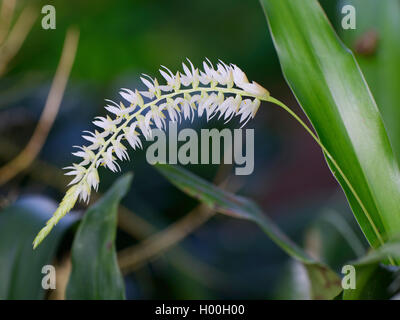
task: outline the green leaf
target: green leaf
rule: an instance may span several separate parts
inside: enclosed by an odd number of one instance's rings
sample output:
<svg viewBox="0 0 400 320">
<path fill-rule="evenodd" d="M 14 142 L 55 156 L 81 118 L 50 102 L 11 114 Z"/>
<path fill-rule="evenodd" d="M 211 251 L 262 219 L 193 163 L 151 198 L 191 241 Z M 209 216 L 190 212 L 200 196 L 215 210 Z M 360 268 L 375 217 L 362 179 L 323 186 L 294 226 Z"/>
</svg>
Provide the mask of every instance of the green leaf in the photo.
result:
<svg viewBox="0 0 400 320">
<path fill-rule="evenodd" d="M 389 299 L 393 297 L 395 293 L 391 287 L 396 277 L 396 271 L 391 267 L 385 266 L 378 264 L 355 266 L 356 282 L 355 289 L 347 289 L 343 290 L 342 300 L 366 300 Z"/>
<path fill-rule="evenodd" d="M 367 254 L 360 258 L 351 262 L 350 263 L 350 264 L 355 265 L 366 265 L 373 264 L 381 262 L 387 258 L 387 256 L 391 256 L 395 258 L 400 258 L 400 241 L 389 241 L 380 247 L 376 249 L 372 250 Z"/>
<path fill-rule="evenodd" d="M 353 55 L 342 43 L 335 33 L 317 0 L 300 1 L 282 0 L 261 0 L 285 78 L 303 109 L 310 120 L 322 143 L 330 152 L 349 181 L 355 192 L 352 192 L 348 185 L 330 161 L 326 160 L 344 190 L 351 207 L 367 239 L 373 247 L 377 247 L 393 236 L 400 232 L 400 173 L 377 107 Z"/>
<path fill-rule="evenodd" d="M 362 257 L 348 263 L 350 265 L 354 265 L 356 272 L 356 289 L 347 289 L 343 291 L 343 299 L 349 300 L 362 299 L 390 299 L 400 290 L 399 286 L 395 282 L 396 276 L 400 268 L 391 266 L 390 267 L 379 264 L 384 260 L 386 260 L 388 256 L 395 258 L 400 258 L 400 241 L 389 241 L 380 247 L 371 251 Z"/>
<path fill-rule="evenodd" d="M 280 300 L 307 300 L 311 299 L 310 294 L 309 281 L 307 271 L 303 264 L 296 260 L 290 259 L 285 265 L 281 266 L 281 269 L 279 273 L 279 277 L 276 286 L 276 291 L 273 299 Z"/>
<path fill-rule="evenodd" d="M 397 33 L 400 29 L 400 2 L 391 0 L 347 0 L 342 3 L 350 4 L 354 6 L 357 13 L 357 29 L 339 29 L 346 44 L 354 50 L 361 68 L 376 99 L 387 129 L 393 148 L 396 152 L 396 158 L 400 160 L 400 109 L 398 106 L 400 99 L 400 58 L 400 38 Z"/>
<path fill-rule="evenodd" d="M 76 219 L 70 214 L 54 228 L 54 232 L 49 236 L 49 240 L 36 250 L 32 250 L 32 239 L 45 222 L 50 217 L 56 208 L 56 204 L 49 200 L 43 197 L 30 196 L 22 198 L 10 206 L 4 209 L 0 214 L 0 300 L 7 299 L 43 299 L 46 292 L 42 287 L 42 279 L 46 274 L 42 274 L 42 268 L 46 265 L 52 264 L 59 243 L 65 231 Z"/>
<path fill-rule="evenodd" d="M 310 257 L 298 246 L 289 239 L 259 208 L 255 203 L 245 198 L 227 192 L 200 178 L 180 167 L 163 164 L 154 165 L 160 173 L 174 185 L 187 194 L 206 204 L 211 208 L 220 213 L 230 216 L 255 222 L 271 239 L 289 255 L 300 262 L 305 266 L 311 285 L 311 297 L 314 299 L 330 299 L 336 296 L 341 290 L 339 277 L 325 265 L 316 261 Z"/>
<path fill-rule="evenodd" d="M 125 295 L 124 282 L 117 261 L 115 245 L 117 222 L 117 207 L 121 199 L 128 191 L 132 178 L 132 174 L 126 174 L 117 181 L 100 200 L 90 207 L 84 216 L 75 236 L 72 249 L 72 270 L 66 293 L 67 299 L 83 299 L 87 300 L 98 299 L 124 299 Z"/>
<path fill-rule="evenodd" d="M 319 212 L 318 218 L 314 220 L 305 233 L 306 243 L 310 245 L 307 247 L 307 252 L 312 252 L 328 265 L 335 270 L 340 270 L 344 264 L 351 260 L 355 259 L 364 255 L 368 246 L 356 222 L 352 217 L 348 209 L 343 210 L 345 214 L 339 213 L 340 211 L 331 207 L 328 207 Z"/>
</svg>

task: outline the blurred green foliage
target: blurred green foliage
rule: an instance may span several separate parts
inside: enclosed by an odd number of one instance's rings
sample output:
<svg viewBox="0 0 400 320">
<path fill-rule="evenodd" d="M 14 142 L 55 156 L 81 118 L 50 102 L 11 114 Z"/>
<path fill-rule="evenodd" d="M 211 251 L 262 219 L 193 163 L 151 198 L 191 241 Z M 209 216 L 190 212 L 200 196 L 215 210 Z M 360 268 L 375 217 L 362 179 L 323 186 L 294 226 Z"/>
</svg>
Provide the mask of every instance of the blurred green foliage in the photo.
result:
<svg viewBox="0 0 400 320">
<path fill-rule="evenodd" d="M 167 1 L 142 0 L 128 1 L 109 1 L 105 0 L 89 1 L 70 0 L 55 3 L 57 14 L 57 29 L 45 31 L 40 28 L 40 20 L 38 20 L 32 34 L 24 45 L 23 52 L 15 62 L 17 71 L 25 72 L 34 69 L 51 72 L 58 62 L 58 51 L 61 47 L 65 31 L 71 25 L 78 25 L 81 31 L 81 41 L 72 77 L 92 81 L 98 83 L 107 82 L 120 75 L 128 75 L 132 72 L 148 72 L 155 75 L 161 63 L 173 69 L 179 68 L 182 61 L 187 57 L 198 65 L 206 56 L 213 61 L 220 59 L 240 65 L 246 64 L 246 70 L 252 78 L 254 73 L 261 75 L 265 78 L 279 71 L 272 44 L 268 39 L 264 17 L 257 1 L 223 0 L 218 2 L 209 0 L 201 1 L 187 1 L 183 0 Z M 47 1 L 37 1 L 39 7 Z M 267 54 L 272 59 L 264 59 Z M 269 72 L 259 72 L 266 69 Z"/>
</svg>

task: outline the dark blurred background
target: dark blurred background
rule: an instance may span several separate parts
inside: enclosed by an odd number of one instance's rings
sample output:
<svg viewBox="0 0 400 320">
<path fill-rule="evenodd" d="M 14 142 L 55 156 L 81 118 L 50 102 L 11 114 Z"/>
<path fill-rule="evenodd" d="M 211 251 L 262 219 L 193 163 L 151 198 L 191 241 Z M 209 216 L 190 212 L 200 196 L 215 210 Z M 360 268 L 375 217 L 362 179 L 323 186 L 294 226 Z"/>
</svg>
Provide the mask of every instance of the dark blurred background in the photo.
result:
<svg viewBox="0 0 400 320">
<path fill-rule="evenodd" d="M 218 59 L 241 66 L 251 80 L 259 82 L 275 96 L 294 108 L 297 112 L 301 111 L 283 78 L 260 4 L 257 0 L 210 0 L 194 1 L 180 0 L 158 1 L 101 0 L 91 1 L 50 1 L 56 7 L 56 30 L 42 30 L 40 15 L 21 49 L 8 66 L 8 71 L 0 80 L 0 142 L 2 146 L 0 164 L 6 163 L 27 143 L 41 114 L 60 56 L 66 32 L 71 25 L 80 29 L 80 40 L 75 62 L 57 119 L 39 156 L 41 162 L 48 170 L 26 170 L 0 189 L 3 202 L 7 203 L 23 195 L 34 194 L 49 197 L 58 203 L 65 191 L 59 171 L 76 159 L 71 155 L 73 145 L 84 144 L 81 134 L 82 130 L 93 130 L 92 119 L 98 115 L 105 115 L 104 98 L 119 100 L 118 92 L 121 87 L 144 89 L 138 80 L 141 73 L 159 77 L 158 70 L 162 64 L 173 70 L 181 69 L 181 64 L 188 56 L 199 68 L 205 57 L 216 63 Z M 176 246 L 126 275 L 128 299 L 169 298 L 173 299 L 234 298 L 240 299 L 255 298 L 263 299 L 296 296 L 294 289 L 284 290 L 284 286 L 288 283 L 293 262 L 253 224 L 216 215 Z M 251 176 L 232 177 L 240 187 L 238 193 L 252 199 L 296 241 L 315 253 L 322 248 L 315 248 L 315 237 L 328 237 L 331 245 L 341 242 L 340 226 L 334 226 L 329 217 L 338 216 L 353 229 L 363 249 L 364 244 L 342 192 L 328 169 L 320 149 L 301 127 L 285 113 L 271 104 L 262 104 L 256 118 L 246 126 L 255 129 L 255 169 Z M 123 164 L 123 171 L 133 171 L 135 175 L 131 190 L 122 202 L 125 206 L 156 229 L 161 230 L 186 215 L 198 203 L 172 186 L 145 161 L 144 152 L 129 152 L 133 161 Z M 354 256 L 354 249 L 338 245 L 329 259 L 338 269 L 341 262 Z M 337 0 L 320 1 L 335 29 L 340 13 Z M 211 181 L 219 170 L 217 165 L 195 165 L 188 169 Z M 121 230 L 118 234 L 117 244 L 119 250 L 142 241 Z M 102 169 L 100 191 L 104 192 L 118 176 Z M 193 127 L 199 129 L 207 126 L 223 128 L 223 124 L 213 121 L 208 124 L 201 120 L 194 122 Z M 45 175 L 57 171 L 59 182 L 46 183 Z M 49 1 L 35 1 L 38 9 Z M 238 128 L 238 121 L 231 121 L 229 126 Z"/>
</svg>

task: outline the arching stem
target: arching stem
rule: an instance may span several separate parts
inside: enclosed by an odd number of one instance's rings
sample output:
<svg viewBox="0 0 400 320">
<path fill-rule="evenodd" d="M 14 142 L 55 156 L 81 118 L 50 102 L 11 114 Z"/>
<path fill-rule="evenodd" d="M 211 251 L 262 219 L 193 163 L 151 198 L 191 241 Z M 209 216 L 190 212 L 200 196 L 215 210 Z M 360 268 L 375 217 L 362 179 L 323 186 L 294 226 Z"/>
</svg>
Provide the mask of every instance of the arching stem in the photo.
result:
<svg viewBox="0 0 400 320">
<path fill-rule="evenodd" d="M 317 143 L 321 148 L 326 156 L 329 159 L 341 176 L 356 199 L 368 220 L 381 245 L 385 244 L 376 226 L 371 217 L 360 198 L 350 182 L 336 161 L 327 149 L 322 143 L 312 130 L 301 119 L 298 115 L 282 102 L 270 96 L 269 96 L 262 100 L 275 104 L 282 108 L 292 116 L 311 136 Z M 388 258 L 391 264 L 396 265 L 396 264 L 392 257 L 389 256 Z"/>
</svg>

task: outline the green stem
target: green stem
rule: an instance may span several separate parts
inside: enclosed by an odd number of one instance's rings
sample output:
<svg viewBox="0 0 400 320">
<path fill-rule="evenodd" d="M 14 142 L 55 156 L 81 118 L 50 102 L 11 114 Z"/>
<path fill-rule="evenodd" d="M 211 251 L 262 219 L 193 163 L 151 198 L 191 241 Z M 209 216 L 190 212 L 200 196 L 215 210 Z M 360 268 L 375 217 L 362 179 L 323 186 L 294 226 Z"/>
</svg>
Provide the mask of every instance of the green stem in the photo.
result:
<svg viewBox="0 0 400 320">
<path fill-rule="evenodd" d="M 339 166 L 336 161 L 327 149 L 322 143 L 319 139 L 314 133 L 301 119 L 298 115 L 282 102 L 270 96 L 262 100 L 273 103 L 284 109 L 286 111 L 299 123 L 301 124 L 304 129 L 308 132 L 321 148 L 327 157 L 332 163 L 343 179 L 356 199 L 368 220 L 378 239 L 382 246 L 384 242 L 376 226 L 371 217 L 360 198 L 350 182 L 347 177 Z M 391 264 L 396 265 L 392 257 L 388 256 L 389 260 Z"/>
</svg>

